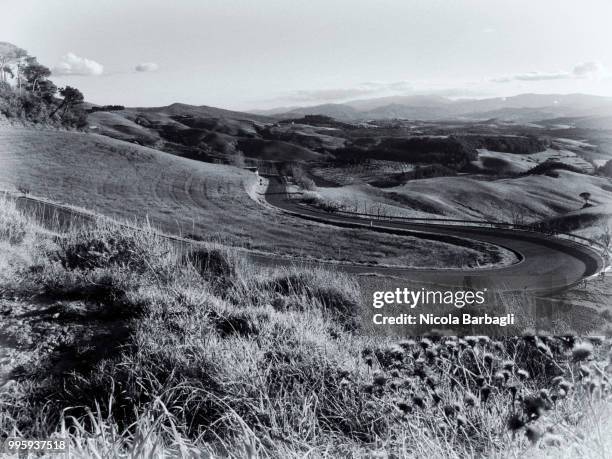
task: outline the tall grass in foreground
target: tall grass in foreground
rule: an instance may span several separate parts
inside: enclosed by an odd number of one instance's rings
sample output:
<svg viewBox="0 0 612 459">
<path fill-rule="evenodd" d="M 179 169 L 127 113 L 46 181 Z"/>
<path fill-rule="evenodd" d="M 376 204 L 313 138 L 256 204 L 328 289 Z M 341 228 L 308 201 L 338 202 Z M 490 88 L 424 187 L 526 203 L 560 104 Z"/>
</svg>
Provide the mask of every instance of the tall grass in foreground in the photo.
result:
<svg viewBox="0 0 612 459">
<path fill-rule="evenodd" d="M 164 457 L 171 456 L 288 457 L 461 457 L 556 456 L 574 451 L 576 456 L 605 457 L 610 423 L 610 342 L 597 338 L 524 337 L 499 340 L 481 337 L 404 340 L 362 336 L 357 319 L 357 281 L 334 272 L 296 269 L 264 270 L 225 249 L 204 246 L 185 252 L 147 228 L 137 231 L 106 223 L 53 240 L 39 233 L 25 216 L 11 213 L 10 202 L 1 202 L 0 211 L 12 215 L 16 229 L 0 228 L 4 252 L 28 253 L 6 264 L 2 290 L 46 300 L 66 326 L 63 347 L 74 344 L 72 360 L 54 351 L 53 338 L 41 333 L 35 345 L 52 349 L 37 356 L 17 383 L 0 393 L 0 435 L 39 437 L 52 435 L 68 437 L 75 457 Z M 127 334 L 107 334 L 81 350 L 76 334 L 70 344 L 70 329 L 77 321 L 126 327 Z M 75 365 L 57 372 L 58 360 Z M 608 430 L 595 436 L 583 426 Z M 10 239 L 22 228 L 24 237 Z"/>
</svg>

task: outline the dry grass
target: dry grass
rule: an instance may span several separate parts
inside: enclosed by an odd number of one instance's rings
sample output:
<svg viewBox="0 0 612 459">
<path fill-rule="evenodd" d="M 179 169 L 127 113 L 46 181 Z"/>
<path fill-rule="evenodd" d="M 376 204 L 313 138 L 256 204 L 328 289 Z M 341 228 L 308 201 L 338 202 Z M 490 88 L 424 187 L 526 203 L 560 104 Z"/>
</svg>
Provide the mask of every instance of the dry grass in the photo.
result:
<svg viewBox="0 0 612 459">
<path fill-rule="evenodd" d="M 207 248 L 185 255 L 148 228 L 138 231 L 103 224 L 56 240 L 39 233 L 29 219 L 14 212 L 6 201 L 0 207 L 19 221 L 0 231 L 5 249 L 21 254 L 6 270 L 1 288 L 6 292 L 39 303 L 42 310 L 31 318 L 40 325 L 33 348 L 39 350 L 10 387 L 0 394 L 0 430 L 3 436 L 68 436 L 75 457 L 155 457 L 208 455 L 236 457 L 498 457 L 555 455 L 573 449 L 589 457 L 605 457 L 610 401 L 610 341 L 594 339 L 531 337 L 494 340 L 485 337 L 428 339 L 401 342 L 360 334 L 356 317 L 356 280 L 326 271 L 260 270 L 230 251 Z M 75 330 L 85 324 L 91 329 L 86 343 Z M 27 228 L 25 236 L 11 245 L 22 228 Z"/>
<path fill-rule="evenodd" d="M 557 178 L 542 175 L 497 179 L 484 179 L 474 176 L 442 177 L 409 181 L 404 185 L 392 188 L 378 189 L 367 185 L 359 184 L 335 188 L 319 188 L 318 191 L 324 199 L 338 203 L 348 209 L 397 216 L 440 218 L 479 219 L 512 222 L 518 212 L 526 222 L 532 222 L 559 216 L 582 208 L 584 201 L 578 196 L 583 192 L 590 192 L 595 209 L 607 204 L 612 200 L 609 179 L 559 170 Z"/>
</svg>

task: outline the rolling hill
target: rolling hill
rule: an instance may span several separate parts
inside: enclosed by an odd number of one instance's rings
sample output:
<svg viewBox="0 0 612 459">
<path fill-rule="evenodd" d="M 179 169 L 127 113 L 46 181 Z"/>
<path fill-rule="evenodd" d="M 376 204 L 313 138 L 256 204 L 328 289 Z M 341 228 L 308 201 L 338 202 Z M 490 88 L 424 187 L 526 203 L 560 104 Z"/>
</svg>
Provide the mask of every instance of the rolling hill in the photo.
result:
<svg viewBox="0 0 612 459">
<path fill-rule="evenodd" d="M 338 228 L 296 220 L 257 202 L 257 189 L 264 191 L 257 176 L 251 172 L 236 167 L 196 161 L 97 134 L 13 127 L 0 124 L 0 189 L 25 190 L 31 194 L 119 219 L 143 221 L 146 217 L 155 226 L 169 233 L 270 253 L 284 254 L 304 258 L 351 260 L 358 262 L 429 266 L 449 266 L 464 261 L 486 263 L 479 251 L 444 243 L 434 243 L 414 238 Z"/>
<path fill-rule="evenodd" d="M 527 122 L 559 117 L 608 116 L 612 115 L 612 98 L 582 94 L 521 94 L 516 96 L 479 99 L 453 99 L 436 96 L 396 96 L 352 101 L 336 104 L 328 104 L 306 107 L 296 107 L 289 110 L 284 109 L 264 111 L 268 115 L 277 118 L 291 118 L 301 115 L 324 115 L 347 121 L 398 118 L 422 120 L 467 119 L 485 119 L 494 118 L 522 122 Z"/>
<path fill-rule="evenodd" d="M 321 155 L 317 150 L 332 144 L 327 132 L 311 127 L 294 128 L 287 126 L 283 129 L 270 129 L 274 120 L 267 117 L 203 106 L 197 107 L 184 104 L 173 104 L 166 107 L 140 108 L 126 108 L 122 110 L 98 111 L 89 114 L 90 131 L 117 139 L 148 146 L 185 157 L 212 162 L 216 160 L 231 162 L 231 158 L 239 151 L 252 160 L 297 161 L 317 160 Z"/>
</svg>

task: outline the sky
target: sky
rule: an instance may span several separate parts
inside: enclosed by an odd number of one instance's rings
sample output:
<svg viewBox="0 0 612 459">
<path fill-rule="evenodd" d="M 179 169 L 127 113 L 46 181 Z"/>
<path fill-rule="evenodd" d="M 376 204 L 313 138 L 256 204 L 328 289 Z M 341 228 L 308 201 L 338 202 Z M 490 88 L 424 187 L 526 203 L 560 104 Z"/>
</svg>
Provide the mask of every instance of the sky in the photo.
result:
<svg viewBox="0 0 612 459">
<path fill-rule="evenodd" d="M 522 93 L 588 93 L 612 96 L 612 1 L 606 0 L 263 0 L 1 0 L 3 18 L 0 39 L 18 45 L 52 69 L 55 84 L 77 86 L 91 103 L 133 106 L 159 106 L 177 102 L 244 110 L 344 102 L 348 100 L 395 95 L 434 94 L 456 98 L 506 96 Z"/>
</svg>

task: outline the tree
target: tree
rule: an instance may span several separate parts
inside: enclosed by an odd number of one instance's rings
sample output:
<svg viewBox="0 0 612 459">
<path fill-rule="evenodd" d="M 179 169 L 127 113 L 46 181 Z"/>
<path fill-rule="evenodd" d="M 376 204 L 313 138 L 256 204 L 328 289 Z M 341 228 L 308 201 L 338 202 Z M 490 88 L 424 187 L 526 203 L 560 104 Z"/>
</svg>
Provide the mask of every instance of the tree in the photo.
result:
<svg viewBox="0 0 612 459">
<path fill-rule="evenodd" d="M 26 81 L 26 89 L 33 92 L 37 92 L 40 88 L 40 84 L 48 78 L 51 74 L 50 69 L 43 65 L 39 64 L 35 58 L 28 58 L 26 66 L 23 68 L 21 72 Z"/>
<path fill-rule="evenodd" d="M 589 207 L 589 201 L 591 197 L 591 193 L 587 192 L 583 192 L 579 195 L 585 202 L 585 203 L 583 207 Z"/>
<path fill-rule="evenodd" d="M 61 109 L 63 109 L 62 118 L 65 116 L 67 110 L 72 108 L 78 105 L 83 102 L 84 98 L 83 94 L 77 89 L 70 86 L 66 86 L 65 88 L 61 88 L 59 92 L 63 99 L 62 101 L 56 108 L 49 116 L 51 118 L 55 113 Z"/>
<path fill-rule="evenodd" d="M 19 64 L 27 55 L 26 51 L 10 43 L 4 42 L 0 42 L 0 81 L 7 82 L 7 75 L 11 75 L 11 78 L 15 76 L 12 66 L 16 64 L 19 66 Z"/>
</svg>

